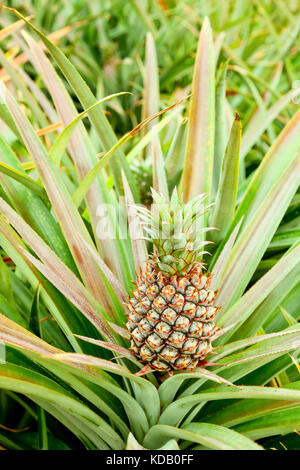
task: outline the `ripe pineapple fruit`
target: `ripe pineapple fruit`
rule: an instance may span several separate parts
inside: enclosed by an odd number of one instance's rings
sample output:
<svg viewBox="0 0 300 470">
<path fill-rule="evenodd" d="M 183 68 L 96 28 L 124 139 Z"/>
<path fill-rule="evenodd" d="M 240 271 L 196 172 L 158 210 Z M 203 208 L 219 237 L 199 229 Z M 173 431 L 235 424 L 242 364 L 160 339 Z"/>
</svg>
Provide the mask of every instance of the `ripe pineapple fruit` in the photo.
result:
<svg viewBox="0 0 300 470">
<path fill-rule="evenodd" d="M 139 209 L 139 215 L 145 226 L 148 238 L 154 245 L 154 252 L 152 258 L 148 260 L 145 270 L 137 278 L 136 287 L 128 305 L 128 316 L 127 329 L 131 336 L 131 348 L 141 362 L 150 364 L 152 368 L 163 371 L 193 369 L 212 350 L 211 341 L 218 328 L 213 321 L 219 309 L 213 305 L 216 293 L 209 289 L 211 275 L 202 273 L 203 265 L 198 261 L 203 251 L 200 251 L 207 242 L 203 241 L 203 229 L 198 227 L 203 213 L 203 195 L 198 196 L 185 205 L 179 198 L 175 188 L 170 202 L 153 190 L 153 198 L 157 214 L 153 213 L 146 209 Z"/>
</svg>

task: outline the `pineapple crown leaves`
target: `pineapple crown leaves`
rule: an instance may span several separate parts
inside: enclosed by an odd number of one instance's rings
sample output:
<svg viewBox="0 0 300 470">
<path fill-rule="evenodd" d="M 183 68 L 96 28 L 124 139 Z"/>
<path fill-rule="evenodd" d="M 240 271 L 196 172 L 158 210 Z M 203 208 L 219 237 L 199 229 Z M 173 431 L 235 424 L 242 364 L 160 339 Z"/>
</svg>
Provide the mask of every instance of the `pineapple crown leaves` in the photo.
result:
<svg viewBox="0 0 300 470">
<path fill-rule="evenodd" d="M 152 242 L 156 248 L 153 258 L 153 264 L 157 265 L 158 269 L 168 274 L 183 274 L 193 268 L 194 264 L 205 252 L 200 250 L 206 245 L 212 242 L 204 240 L 204 233 L 212 228 L 210 227 L 204 228 L 203 219 L 204 213 L 208 211 L 211 205 L 204 207 L 204 202 L 207 196 L 202 194 L 194 198 L 186 204 L 183 203 L 182 198 L 178 196 L 176 187 L 173 192 L 170 200 L 152 189 L 153 204 L 151 210 L 138 206 L 137 210 L 146 239 Z"/>
</svg>

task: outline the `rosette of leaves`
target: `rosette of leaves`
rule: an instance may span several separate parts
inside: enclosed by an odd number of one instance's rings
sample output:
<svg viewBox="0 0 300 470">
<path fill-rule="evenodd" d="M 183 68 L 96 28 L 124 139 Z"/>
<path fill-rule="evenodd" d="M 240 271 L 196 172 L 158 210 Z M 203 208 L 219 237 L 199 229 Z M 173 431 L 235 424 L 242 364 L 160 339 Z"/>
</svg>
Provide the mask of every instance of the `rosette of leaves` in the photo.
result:
<svg viewBox="0 0 300 470">
<path fill-rule="evenodd" d="M 259 449 L 284 446 L 288 448 L 295 446 L 295 430 L 300 429 L 300 387 L 298 357 L 300 344 L 299 315 L 300 257 L 298 207 L 300 124 L 300 111 L 295 113 L 274 141 L 254 173 L 245 179 L 244 159 L 240 157 L 241 121 L 238 115 L 232 120 L 220 119 L 219 103 L 227 107 L 225 96 L 215 85 L 214 41 L 209 21 L 205 20 L 200 34 L 190 100 L 163 115 L 158 123 L 146 112 L 144 124 L 118 140 L 101 106 L 69 59 L 28 20 L 16 13 L 29 27 L 29 32 L 38 35 L 60 69 L 59 74 L 30 33 L 25 34 L 28 55 L 44 85 L 27 80 L 21 70 L 5 65 L 13 87 L 1 86 L 1 156 L 0 243 L 2 248 L 0 338 L 3 345 L 0 369 L 1 398 L 9 417 L 14 409 L 18 428 L 24 431 L 12 436 L 8 420 L 0 432 L 0 446 L 11 448 L 160 449 Z M 200 259 L 212 274 L 212 289 L 218 291 L 217 304 L 222 307 L 214 319 L 220 333 L 204 363 L 192 370 L 177 370 L 171 375 L 145 368 L 129 349 L 129 336 L 126 330 L 126 304 L 131 294 L 132 283 L 152 252 L 143 239 L 136 239 L 131 231 L 136 219 L 135 204 L 139 203 L 139 192 L 129 164 L 142 149 L 152 161 L 153 189 L 169 199 L 175 176 L 179 179 L 179 191 L 185 203 L 205 192 L 213 205 L 210 214 L 202 214 L 202 228 L 215 227 L 214 232 L 202 231 L 203 241 L 213 241 L 212 255 Z M 178 156 L 175 145 L 165 158 L 160 133 L 166 119 L 173 125 L 176 140 L 182 122 L 178 116 L 184 116 L 185 142 Z M 260 116 L 253 119 L 246 147 L 252 146 L 265 130 Z M 103 236 L 104 227 L 115 229 L 114 213 L 120 225 L 129 221 L 129 234 L 126 238 L 118 232 L 112 237 Z M 61 73 L 81 103 L 83 111 L 78 115 Z M 263 120 L 271 122 L 275 111 L 267 108 Z M 99 204 L 109 204 L 107 214 L 99 213 Z M 91 130 L 80 120 L 87 114 Z M 278 109 L 289 99 L 283 94 Z M 142 137 L 138 132 L 142 126 L 146 131 Z"/>
</svg>

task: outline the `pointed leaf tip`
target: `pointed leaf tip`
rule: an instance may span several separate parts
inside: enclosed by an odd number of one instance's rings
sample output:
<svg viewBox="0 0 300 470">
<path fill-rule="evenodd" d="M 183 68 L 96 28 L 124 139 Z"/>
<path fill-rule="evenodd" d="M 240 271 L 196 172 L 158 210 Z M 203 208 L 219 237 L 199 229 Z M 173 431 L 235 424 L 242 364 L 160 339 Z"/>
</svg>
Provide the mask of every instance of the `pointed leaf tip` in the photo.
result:
<svg viewBox="0 0 300 470">
<path fill-rule="evenodd" d="M 239 121 L 241 121 L 239 113 L 236 111 L 235 112 L 235 121 L 241 122 Z"/>
</svg>

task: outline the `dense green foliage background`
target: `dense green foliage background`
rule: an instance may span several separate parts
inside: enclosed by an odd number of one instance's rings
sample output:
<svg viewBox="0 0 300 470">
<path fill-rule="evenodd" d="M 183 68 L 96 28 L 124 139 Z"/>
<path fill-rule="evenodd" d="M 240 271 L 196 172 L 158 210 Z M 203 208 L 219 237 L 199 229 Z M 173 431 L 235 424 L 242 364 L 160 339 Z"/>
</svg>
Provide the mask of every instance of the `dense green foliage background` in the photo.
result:
<svg viewBox="0 0 300 470">
<path fill-rule="evenodd" d="M 299 366 L 298 362 L 300 305 L 299 241 L 300 237 L 300 195 L 297 181 L 299 141 L 300 65 L 300 9 L 298 0 L 206 0 L 129 0 L 122 2 L 118 0 L 8 0 L 4 5 L 16 9 L 55 43 L 76 68 L 98 100 L 115 93 L 130 92 L 100 104 L 117 138 L 110 136 L 98 111 L 92 120 L 84 118 L 70 150 L 64 151 L 69 137 L 65 137 L 62 153 L 51 152 L 61 122 L 70 122 L 76 110 L 82 112 L 91 105 L 80 84 L 76 87 L 68 75 L 69 63 L 61 62 L 50 47 L 56 72 L 52 84 L 47 83 L 51 69 L 46 66 L 42 73 L 30 54 L 36 49 L 28 38 L 28 32 L 38 41 L 37 36 L 10 11 L 0 10 L 0 77 L 18 103 L 4 94 L 10 104 L 0 103 L 1 209 L 0 313 L 6 318 L 0 325 L 0 333 L 13 335 L 12 321 L 49 343 L 42 353 L 55 354 L 50 347 L 110 360 L 116 352 L 73 337 L 73 333 L 103 340 L 103 332 L 89 317 L 90 301 L 98 316 L 111 319 L 98 304 L 103 299 L 114 306 L 113 321 L 123 326 L 125 317 L 118 297 L 109 285 L 99 292 L 88 279 L 88 268 L 95 265 L 92 255 L 82 270 L 80 260 L 72 250 L 74 239 L 84 251 L 80 236 L 95 238 L 92 203 L 82 196 L 73 197 L 86 171 L 80 172 L 80 165 L 89 160 L 91 168 L 104 153 L 108 161 L 109 148 L 146 118 L 189 96 L 192 90 L 199 33 L 207 16 L 213 32 L 214 54 L 207 57 L 217 81 L 213 90 L 215 118 L 214 182 L 210 196 L 217 206 L 214 217 L 222 227 L 221 235 L 214 235 L 213 257 L 206 260 L 212 270 L 222 254 L 229 263 L 219 276 L 219 283 L 230 286 L 223 292 L 224 325 L 240 318 L 244 323 L 226 336 L 233 344 L 218 343 L 221 349 L 213 357 L 224 359 L 224 367 L 211 369 L 223 378 L 241 385 L 239 398 L 226 394 L 228 385 L 214 383 L 195 376 L 163 385 L 160 397 L 165 407 L 163 417 L 151 423 L 149 403 L 143 403 L 143 392 L 158 400 L 156 379 L 131 378 L 140 366 L 125 358 L 127 369 L 116 372 L 104 364 L 97 381 L 88 375 L 83 378 L 71 364 L 60 364 L 59 359 L 39 357 L 36 350 L 41 344 L 17 330 L 7 348 L 8 369 L 0 377 L 0 449 L 54 449 L 140 447 L 157 448 L 166 445 L 183 448 L 221 448 L 231 443 L 233 430 L 240 434 L 239 446 L 257 446 L 249 438 L 265 448 L 300 449 Z M 154 124 L 165 123 L 159 133 L 159 146 L 166 163 L 154 165 L 148 154 L 150 146 L 138 147 L 151 127 L 144 128 L 125 141 L 122 146 L 126 176 L 135 198 L 147 204 L 151 202 L 150 188 L 158 175 L 171 190 L 179 181 L 184 166 L 187 119 L 194 120 L 189 110 L 189 102 L 186 98 L 178 108 L 178 115 L 163 114 Z M 230 182 L 219 183 L 223 157 L 235 110 L 240 115 L 243 132 L 239 160 L 235 154 L 237 195 L 224 209 L 225 219 L 220 216 L 220 200 L 216 198 L 217 188 L 230 192 Z M 110 267 L 115 274 L 120 266 L 121 286 L 129 293 L 136 266 L 130 240 L 116 241 L 114 247 L 98 247 L 111 253 Z M 97 175 L 102 197 L 115 201 L 114 191 L 119 192 L 120 169 L 111 158 L 110 165 Z M 218 431 L 210 426 L 218 425 L 229 432 L 211 444 L 189 439 L 188 431 L 201 436 Z M 221 396 L 199 405 L 193 395 L 212 390 Z M 74 292 L 57 285 L 51 268 L 67 278 Z M 39 163 L 45 156 L 55 168 L 41 178 Z M 175 418 L 185 396 L 191 400 L 187 413 L 177 422 Z M 64 199 L 74 226 L 67 234 L 62 206 Z M 25 255 L 22 249 L 30 254 L 35 253 L 49 268 L 49 272 Z M 41 395 L 36 395 L 23 384 L 34 380 Z M 55 414 L 50 404 L 64 396 L 60 411 Z M 242 231 L 234 246 L 234 228 L 241 219 Z M 41 240 L 35 240 L 28 226 L 36 232 L 48 247 L 42 253 Z M 58 90 L 67 115 L 52 98 Z M 71 97 L 75 108 L 61 91 L 58 76 Z M 44 149 L 41 153 L 32 129 L 39 133 Z M 83 297 L 83 307 L 74 301 L 75 291 Z M 28 119 L 19 128 L 16 124 L 22 114 Z M 15 218 L 5 204 L 12 206 L 21 218 Z M 61 260 L 74 272 L 64 272 Z M 74 414 L 64 414 L 65 402 Z M 22 379 L 19 364 L 29 376 Z M 209 119 L 200 121 L 203 127 L 211 125 Z M 59 261 L 53 259 L 49 247 L 58 255 Z M 131 421 L 132 408 L 136 411 L 136 421 Z M 60 165 L 59 179 L 52 178 Z M 45 396 L 48 385 L 54 395 Z M 119 347 L 128 345 L 122 337 Z M 127 442 L 128 430 L 134 434 Z M 102 442 L 101 425 L 106 438 Z M 275 390 L 282 394 L 275 400 Z M 224 246 L 229 239 L 229 252 Z M 20 219 L 29 225 L 24 228 Z"/>
</svg>

